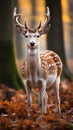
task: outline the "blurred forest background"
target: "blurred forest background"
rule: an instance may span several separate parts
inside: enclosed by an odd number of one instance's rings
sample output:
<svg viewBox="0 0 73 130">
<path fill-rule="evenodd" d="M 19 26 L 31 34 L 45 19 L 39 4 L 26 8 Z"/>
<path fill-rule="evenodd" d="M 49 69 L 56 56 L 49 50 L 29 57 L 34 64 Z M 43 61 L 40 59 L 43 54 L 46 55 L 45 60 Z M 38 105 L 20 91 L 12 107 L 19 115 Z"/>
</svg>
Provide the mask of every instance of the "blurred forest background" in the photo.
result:
<svg viewBox="0 0 73 130">
<path fill-rule="evenodd" d="M 6 83 L 11 85 L 12 83 L 12 88 L 15 84 L 17 89 L 19 85 L 17 84 L 21 84 L 20 78 L 18 77 L 21 77 L 18 71 L 18 69 L 16 61 L 23 60 L 26 55 L 26 42 L 24 37 L 23 37 L 15 31 L 15 29 L 13 21 L 13 10 L 16 5 L 17 9 L 17 12 L 22 14 L 22 19 L 21 17 L 20 21 L 23 25 L 26 17 L 27 19 L 27 23 L 30 27 L 34 28 L 35 27 L 39 24 L 40 20 L 40 16 L 42 20 L 42 24 L 45 20 L 45 16 L 46 8 L 48 5 L 50 9 L 51 21 L 50 19 L 51 28 L 48 34 L 47 35 L 43 35 L 40 39 L 41 50 L 49 49 L 54 51 L 58 53 L 61 58 L 63 62 L 63 73 L 62 77 L 65 77 L 71 79 L 69 80 L 73 80 L 73 1 L 71 0 L 5 0 L 1 0 L 0 3 L 0 73 L 0 82 Z"/>
</svg>

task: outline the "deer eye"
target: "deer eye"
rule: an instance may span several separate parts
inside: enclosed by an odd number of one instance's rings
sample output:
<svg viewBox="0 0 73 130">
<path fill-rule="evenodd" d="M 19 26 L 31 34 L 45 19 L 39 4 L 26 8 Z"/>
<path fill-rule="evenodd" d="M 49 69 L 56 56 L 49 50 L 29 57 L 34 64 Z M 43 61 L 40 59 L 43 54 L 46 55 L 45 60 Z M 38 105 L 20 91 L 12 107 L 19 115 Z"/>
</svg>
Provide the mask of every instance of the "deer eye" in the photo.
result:
<svg viewBox="0 0 73 130">
<path fill-rule="evenodd" d="M 25 38 L 28 38 L 28 35 L 25 35 Z"/>
<path fill-rule="evenodd" d="M 37 35 L 37 38 L 41 37 L 39 36 L 41 35 Z"/>
</svg>

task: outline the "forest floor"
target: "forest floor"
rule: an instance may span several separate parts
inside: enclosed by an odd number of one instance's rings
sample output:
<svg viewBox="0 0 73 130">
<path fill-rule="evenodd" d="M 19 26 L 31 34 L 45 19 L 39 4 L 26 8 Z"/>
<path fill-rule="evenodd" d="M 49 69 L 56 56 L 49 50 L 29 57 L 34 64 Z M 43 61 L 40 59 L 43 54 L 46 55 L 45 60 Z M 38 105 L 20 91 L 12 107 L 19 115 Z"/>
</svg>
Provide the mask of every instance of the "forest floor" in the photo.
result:
<svg viewBox="0 0 73 130">
<path fill-rule="evenodd" d="M 41 116 L 38 104 L 37 103 L 37 96 L 33 94 L 33 103 L 31 109 L 31 115 L 28 119 L 27 114 L 27 96 L 24 91 L 20 89 L 16 91 L 16 90 L 8 88 L 8 87 L 2 84 L 0 84 L 0 130 L 34 130 L 73 130 L 73 82 L 71 82 L 65 79 L 65 80 L 61 82 L 60 92 L 61 106 L 61 117 L 58 116 L 58 114 L 55 99 L 55 95 L 53 89 L 53 85 L 52 88 L 50 91 L 47 91 L 48 95 L 48 101 L 47 110 L 47 114 L 44 114 L 43 117 Z"/>
</svg>

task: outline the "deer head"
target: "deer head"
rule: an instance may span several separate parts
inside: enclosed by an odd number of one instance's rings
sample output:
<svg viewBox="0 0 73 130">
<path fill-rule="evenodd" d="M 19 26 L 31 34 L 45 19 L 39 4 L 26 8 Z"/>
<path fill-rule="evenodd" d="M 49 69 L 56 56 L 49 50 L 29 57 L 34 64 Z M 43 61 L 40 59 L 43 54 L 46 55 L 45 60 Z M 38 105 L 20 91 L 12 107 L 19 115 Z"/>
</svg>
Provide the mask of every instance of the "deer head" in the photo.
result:
<svg viewBox="0 0 73 130">
<path fill-rule="evenodd" d="M 27 26 L 26 20 L 25 19 L 25 23 L 23 26 L 18 20 L 20 16 L 21 18 L 21 14 L 17 14 L 16 11 L 17 8 L 15 6 L 14 11 L 14 16 L 13 14 L 15 24 L 16 26 L 17 31 L 23 35 L 26 39 L 28 44 L 28 47 L 33 48 L 34 48 L 38 45 L 39 37 L 44 34 L 46 34 L 49 30 L 51 26 L 49 23 L 48 25 L 48 23 L 50 19 L 50 12 L 48 6 L 47 8 L 46 19 L 44 23 L 42 25 L 41 23 L 41 19 L 39 24 L 35 29 L 31 29 L 31 28 Z"/>
</svg>

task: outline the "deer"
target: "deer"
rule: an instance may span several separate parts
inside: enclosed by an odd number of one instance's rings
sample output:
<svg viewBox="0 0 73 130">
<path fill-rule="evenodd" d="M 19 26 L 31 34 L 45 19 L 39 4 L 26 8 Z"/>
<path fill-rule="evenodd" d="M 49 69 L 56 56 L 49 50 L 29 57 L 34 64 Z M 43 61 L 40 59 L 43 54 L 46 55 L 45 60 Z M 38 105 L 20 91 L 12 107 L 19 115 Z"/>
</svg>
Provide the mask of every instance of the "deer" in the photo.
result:
<svg viewBox="0 0 73 130">
<path fill-rule="evenodd" d="M 49 24 L 48 23 L 50 19 L 50 12 L 49 7 L 47 7 L 46 18 L 43 24 L 42 25 L 41 18 L 39 25 L 35 28 L 31 29 L 27 24 L 26 19 L 24 25 L 22 25 L 19 21 L 20 16 L 21 18 L 21 14 L 17 14 L 17 9 L 15 6 L 13 16 L 15 25 L 18 32 L 24 36 L 26 41 L 27 47 L 27 55 L 21 68 L 21 72 L 25 80 L 25 84 L 27 92 L 27 99 L 28 103 L 27 115 L 30 116 L 30 112 L 32 103 L 32 88 L 36 89 L 37 88 L 39 89 L 39 93 L 38 97 L 39 105 L 40 106 L 42 115 L 45 113 L 47 113 L 47 106 L 48 96 L 46 90 L 46 88 L 50 88 L 54 83 L 54 91 L 55 91 L 57 107 L 59 115 L 61 115 L 60 100 L 59 91 L 60 85 L 60 81 L 62 70 L 62 62 L 58 54 L 57 54 L 53 51 L 49 50 L 41 51 L 40 53 L 40 44 L 39 40 L 40 36 L 46 34 L 50 29 L 51 25 Z"/>
</svg>

